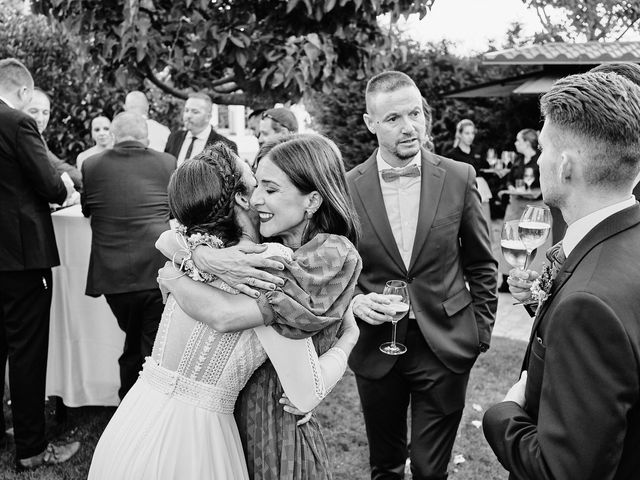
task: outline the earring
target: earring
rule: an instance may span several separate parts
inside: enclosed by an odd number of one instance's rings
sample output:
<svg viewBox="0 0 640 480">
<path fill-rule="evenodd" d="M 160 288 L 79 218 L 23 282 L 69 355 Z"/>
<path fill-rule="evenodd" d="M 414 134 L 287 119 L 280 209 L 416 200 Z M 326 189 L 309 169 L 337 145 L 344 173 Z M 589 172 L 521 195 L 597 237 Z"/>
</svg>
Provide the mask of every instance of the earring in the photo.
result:
<svg viewBox="0 0 640 480">
<path fill-rule="evenodd" d="M 315 212 L 314 210 L 310 209 L 305 211 L 305 218 L 306 220 L 310 220 Z"/>
</svg>

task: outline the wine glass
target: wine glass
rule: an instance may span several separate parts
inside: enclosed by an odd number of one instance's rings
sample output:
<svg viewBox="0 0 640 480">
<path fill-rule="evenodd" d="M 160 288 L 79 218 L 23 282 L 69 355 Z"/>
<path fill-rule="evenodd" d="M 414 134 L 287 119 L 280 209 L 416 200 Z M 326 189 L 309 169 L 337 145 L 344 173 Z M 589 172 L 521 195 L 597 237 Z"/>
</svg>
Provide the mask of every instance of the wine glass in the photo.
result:
<svg viewBox="0 0 640 480">
<path fill-rule="evenodd" d="M 387 281 L 383 293 L 385 295 L 395 295 L 400 297 L 400 300 L 393 301 L 389 306 L 394 309 L 396 313 L 392 317 L 392 341 L 383 343 L 379 348 L 384 353 L 390 355 L 399 355 L 404 354 L 407 350 L 406 346 L 396 342 L 396 325 L 398 321 L 404 317 L 409 310 L 409 299 L 408 290 L 406 282 L 399 280 L 391 280 Z"/>
<path fill-rule="evenodd" d="M 524 269 L 527 259 L 527 250 L 525 245 L 520 238 L 519 232 L 518 231 L 520 220 L 513 220 L 504 222 L 501 234 L 501 248 L 504 259 L 513 267 L 516 268 Z"/>
<path fill-rule="evenodd" d="M 530 167 L 526 167 L 524 171 L 523 180 L 524 184 L 526 184 L 528 190 L 530 190 L 532 185 L 535 181 L 535 174 L 533 168 Z"/>
<path fill-rule="evenodd" d="M 523 269 L 526 271 L 532 251 L 540 246 L 544 244 L 550 232 L 551 226 L 551 214 L 549 208 L 543 205 L 527 205 L 520 219 L 518 226 L 518 231 L 521 241 L 525 245 L 527 253 L 525 264 Z"/>
<path fill-rule="evenodd" d="M 497 158 L 495 149 L 491 148 L 490 147 L 487 151 L 487 155 L 486 159 L 489 166 L 493 168 L 497 162 Z"/>
</svg>

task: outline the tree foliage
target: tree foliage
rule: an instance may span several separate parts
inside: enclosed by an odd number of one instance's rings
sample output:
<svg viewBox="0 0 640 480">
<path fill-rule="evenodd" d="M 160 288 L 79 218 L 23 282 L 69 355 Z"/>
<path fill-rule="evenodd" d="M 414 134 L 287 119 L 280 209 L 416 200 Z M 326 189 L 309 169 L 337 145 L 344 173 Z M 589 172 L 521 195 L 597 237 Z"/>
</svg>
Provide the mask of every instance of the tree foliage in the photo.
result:
<svg viewBox="0 0 640 480">
<path fill-rule="evenodd" d="M 51 22 L 43 16 L 23 15 L 9 8 L 0 12 L 0 58 L 13 57 L 17 58 L 25 64 L 32 74 L 35 84 L 49 95 L 52 101 L 51 119 L 44 135 L 52 151 L 63 158 L 71 160 L 81 151 L 92 144 L 88 134 L 90 121 L 95 115 L 102 114 L 112 117 L 115 105 L 114 100 L 116 93 L 112 87 L 101 80 L 99 68 L 92 64 L 89 58 L 83 55 L 80 40 L 56 22 Z"/>
<path fill-rule="evenodd" d="M 522 0 L 526 6 L 535 10 L 549 40 L 558 41 L 574 41 L 578 40 L 587 41 L 616 41 L 629 31 L 637 28 L 640 18 L 640 0 Z"/>
<path fill-rule="evenodd" d="M 105 81 L 130 88 L 146 78 L 165 91 L 184 99 L 186 89 L 208 90 L 216 103 L 227 104 L 269 105 L 276 101 L 296 100 L 306 91 L 313 89 L 328 92 L 334 83 L 342 81 L 354 71 L 360 79 L 385 65 L 388 59 L 384 52 L 393 51 L 393 38 L 381 30 L 376 19 L 380 14 L 391 14 L 392 20 L 414 12 L 424 16 L 434 0 L 119 0 L 106 2 L 102 0 L 36 0 L 33 4 L 37 11 L 51 14 L 83 37 L 93 62 L 102 66 Z"/>
</svg>

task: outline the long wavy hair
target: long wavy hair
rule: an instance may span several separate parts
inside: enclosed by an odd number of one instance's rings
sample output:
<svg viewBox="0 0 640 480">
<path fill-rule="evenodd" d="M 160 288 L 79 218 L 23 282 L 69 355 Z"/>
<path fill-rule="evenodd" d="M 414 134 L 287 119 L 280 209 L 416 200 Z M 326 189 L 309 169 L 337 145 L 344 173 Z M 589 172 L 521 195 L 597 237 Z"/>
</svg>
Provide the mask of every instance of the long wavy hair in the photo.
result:
<svg viewBox="0 0 640 480">
<path fill-rule="evenodd" d="M 255 161 L 259 162 L 266 156 L 287 175 L 293 184 L 303 195 L 317 190 L 323 200 L 317 212 L 310 217 L 302 241 L 303 245 L 319 233 L 327 233 L 345 236 L 356 246 L 360 230 L 359 220 L 348 189 L 342 157 L 338 148 L 332 141 L 323 136 L 315 134 L 280 135 L 262 145 Z"/>
<path fill-rule="evenodd" d="M 171 177 L 168 188 L 169 205 L 173 216 L 187 229 L 187 235 L 195 233 L 207 233 L 217 235 L 225 245 L 236 245 L 241 237 L 241 229 L 236 220 L 234 209 L 236 193 L 248 195 L 247 187 L 242 179 L 242 173 L 238 165 L 238 160 L 234 153 L 222 142 L 217 142 L 195 157 L 182 163 Z"/>
</svg>

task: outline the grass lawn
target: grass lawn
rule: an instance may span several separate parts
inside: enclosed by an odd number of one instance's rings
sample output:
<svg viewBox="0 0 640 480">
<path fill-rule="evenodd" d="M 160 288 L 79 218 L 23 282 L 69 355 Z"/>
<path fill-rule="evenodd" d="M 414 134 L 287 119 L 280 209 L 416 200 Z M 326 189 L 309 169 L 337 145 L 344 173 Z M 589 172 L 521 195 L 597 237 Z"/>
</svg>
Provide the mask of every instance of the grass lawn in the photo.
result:
<svg viewBox="0 0 640 480">
<path fill-rule="evenodd" d="M 467 396 L 467 402 L 453 452 L 453 456 L 462 455 L 466 461 L 456 464 L 450 463 L 450 480 L 507 480 L 507 474 L 498 463 L 484 439 L 481 428 L 476 428 L 471 422 L 481 421 L 483 412 L 487 407 L 500 400 L 517 377 L 525 346 L 523 342 L 497 337 L 492 340 L 492 348 L 480 357 L 472 371 Z M 336 480 L 364 480 L 369 478 L 367 441 L 353 374 L 349 371 L 328 398 L 317 408 L 317 414 L 323 426 L 327 442 L 331 450 Z M 64 439 L 64 435 L 83 442 L 79 453 L 68 462 L 57 466 L 46 467 L 24 474 L 15 474 L 13 468 L 13 443 L 0 452 L 0 480 L 73 480 L 86 478 L 94 446 L 113 412 L 114 408 L 89 407 L 70 409 L 67 423 L 64 430 L 53 422 L 53 407 L 47 406 L 48 432 L 57 440 Z M 4 407 L 5 418 L 10 419 L 10 414 L 5 402 Z"/>
</svg>

